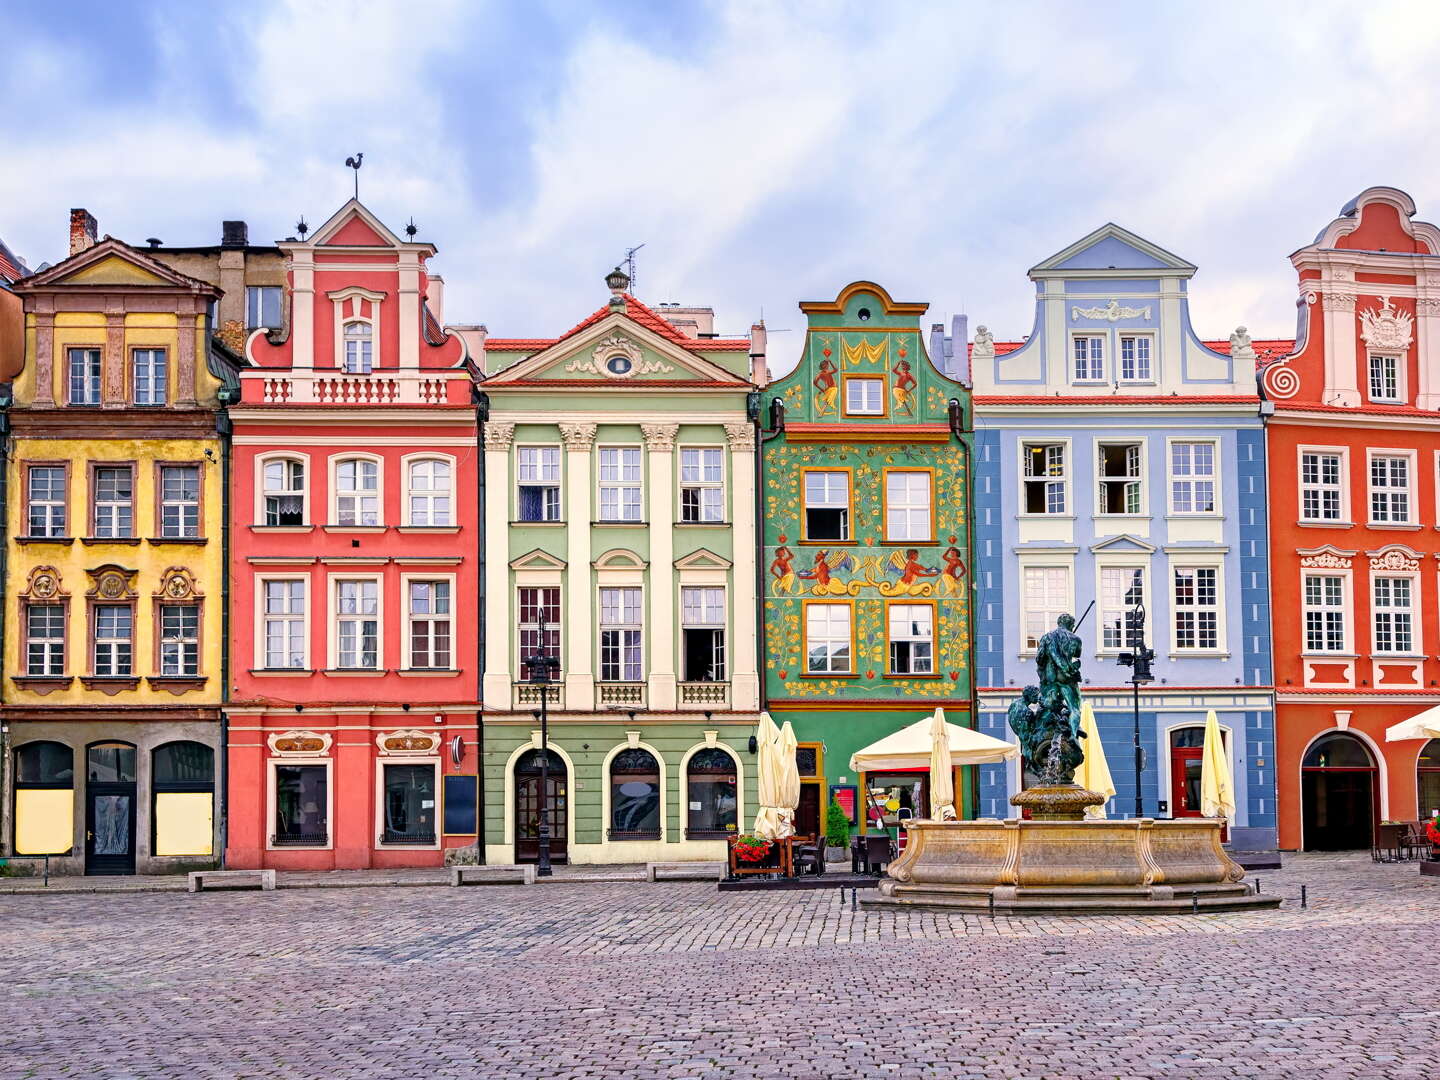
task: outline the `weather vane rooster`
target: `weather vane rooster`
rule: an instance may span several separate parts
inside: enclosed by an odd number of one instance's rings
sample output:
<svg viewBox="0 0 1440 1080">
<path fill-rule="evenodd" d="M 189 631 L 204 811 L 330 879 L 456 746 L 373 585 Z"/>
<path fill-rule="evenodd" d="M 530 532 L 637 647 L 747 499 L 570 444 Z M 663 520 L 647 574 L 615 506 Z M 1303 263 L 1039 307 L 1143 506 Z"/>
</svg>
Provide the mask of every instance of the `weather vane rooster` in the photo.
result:
<svg viewBox="0 0 1440 1080">
<path fill-rule="evenodd" d="M 353 157 L 347 157 L 345 164 L 354 170 L 355 194 L 355 198 L 358 202 L 358 173 L 361 167 L 363 159 L 363 152 L 357 152 Z"/>
</svg>

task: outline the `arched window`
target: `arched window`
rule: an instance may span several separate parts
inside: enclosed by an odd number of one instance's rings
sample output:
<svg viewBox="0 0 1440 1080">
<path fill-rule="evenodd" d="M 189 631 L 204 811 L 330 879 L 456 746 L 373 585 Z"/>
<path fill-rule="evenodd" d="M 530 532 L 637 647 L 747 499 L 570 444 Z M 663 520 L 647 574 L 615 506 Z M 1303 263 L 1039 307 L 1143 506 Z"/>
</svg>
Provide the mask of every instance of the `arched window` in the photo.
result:
<svg viewBox="0 0 1440 1080">
<path fill-rule="evenodd" d="M 627 748 L 613 758 L 610 765 L 611 816 L 610 840 L 660 839 L 660 767 L 653 754 L 641 748 Z"/>
<path fill-rule="evenodd" d="M 718 747 L 708 747 L 696 751 L 690 758 L 686 767 L 688 813 L 686 835 L 687 839 L 705 839 L 724 838 L 738 829 L 738 792 L 736 759 L 725 750 Z"/>
<path fill-rule="evenodd" d="M 449 460 L 432 458 L 409 461 L 407 471 L 408 509 L 408 524 L 412 526 L 449 526 L 453 524 L 452 505 L 452 470 Z"/>
<path fill-rule="evenodd" d="M 86 755 L 86 779 L 90 782 L 115 783 L 134 783 L 136 778 L 136 751 L 133 745 L 120 742 L 102 742 L 89 745 Z"/>
<path fill-rule="evenodd" d="M 176 741 L 157 747 L 152 754 L 152 772 L 154 853 L 158 856 L 211 856 L 213 850 L 214 752 L 211 747 L 192 741 Z"/>
<path fill-rule="evenodd" d="M 373 327 L 371 323 L 357 320 L 346 323 L 343 330 L 344 346 L 344 368 L 347 373 L 358 374 L 370 374 L 373 368 Z"/>
<path fill-rule="evenodd" d="M 74 843 L 74 753 L 70 747 L 57 742 L 41 741 L 20 745 L 14 752 L 15 782 L 15 854 L 62 854 L 70 851 Z"/>
<path fill-rule="evenodd" d="M 334 523 L 343 526 L 377 526 L 381 524 L 379 483 L 380 479 L 380 464 L 368 458 L 348 458 L 336 461 L 334 485 Z"/>
<path fill-rule="evenodd" d="M 266 526 L 301 526 L 305 524 L 306 468 L 304 461 L 294 458 L 272 458 L 264 462 L 262 488 L 262 524 Z"/>
<path fill-rule="evenodd" d="M 1374 761 L 1367 747 L 1357 737 L 1341 732 L 1334 732 L 1316 741 L 1306 753 L 1303 763 L 1303 768 L 1374 768 Z"/>
<path fill-rule="evenodd" d="M 1417 765 L 1417 788 L 1419 813 L 1422 818 L 1430 817 L 1440 810 L 1440 739 L 1432 739 L 1422 748 Z"/>
</svg>

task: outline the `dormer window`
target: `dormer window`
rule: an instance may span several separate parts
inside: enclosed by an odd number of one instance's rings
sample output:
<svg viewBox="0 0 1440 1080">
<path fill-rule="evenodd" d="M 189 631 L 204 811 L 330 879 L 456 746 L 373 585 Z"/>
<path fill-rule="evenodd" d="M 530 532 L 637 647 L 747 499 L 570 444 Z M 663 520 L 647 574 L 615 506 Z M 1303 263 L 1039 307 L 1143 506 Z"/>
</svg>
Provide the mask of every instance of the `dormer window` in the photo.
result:
<svg viewBox="0 0 1440 1080">
<path fill-rule="evenodd" d="M 1371 401 L 1390 403 L 1402 403 L 1402 393 L 1400 367 L 1400 357 L 1391 355 L 1370 355 L 1369 360 L 1369 396 Z"/>
<path fill-rule="evenodd" d="M 373 369 L 373 328 L 370 323 L 363 321 L 352 321 L 345 324 L 344 331 L 344 370 L 351 374 L 370 374 Z"/>
</svg>

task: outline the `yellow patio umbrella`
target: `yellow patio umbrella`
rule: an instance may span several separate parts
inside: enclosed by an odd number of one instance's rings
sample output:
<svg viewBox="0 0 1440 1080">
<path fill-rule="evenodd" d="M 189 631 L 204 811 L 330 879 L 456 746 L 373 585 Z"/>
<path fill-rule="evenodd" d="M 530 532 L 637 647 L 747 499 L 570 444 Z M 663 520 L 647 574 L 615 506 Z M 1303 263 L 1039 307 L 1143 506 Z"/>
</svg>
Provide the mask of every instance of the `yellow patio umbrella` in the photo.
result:
<svg viewBox="0 0 1440 1080">
<path fill-rule="evenodd" d="M 1201 812 L 1204 817 L 1231 819 L 1236 810 L 1233 784 L 1216 713 L 1213 709 L 1208 710 L 1202 754 L 1201 789 Z"/>
<path fill-rule="evenodd" d="M 1082 748 L 1084 757 L 1074 776 L 1075 783 L 1088 790 L 1104 795 L 1107 801 L 1115 796 L 1116 791 L 1104 752 L 1093 707 L 1088 700 L 1082 703 L 1080 729 L 1085 737 Z M 1102 819 L 1106 817 L 1106 804 L 1086 808 L 1085 814 L 1087 818 Z"/>
<path fill-rule="evenodd" d="M 794 819 L 800 796 L 801 785 L 796 754 L 798 743 L 791 724 L 787 719 L 780 730 L 777 740 L 778 751 L 781 756 L 782 778 L 780 789 L 779 816 L 781 825 L 780 839 L 795 834 Z"/>
<path fill-rule="evenodd" d="M 771 840 L 779 839 L 783 835 L 780 815 L 784 777 L 783 759 L 778 744 L 779 732 L 768 712 L 760 712 L 756 735 L 758 749 L 757 766 L 757 795 L 759 806 L 753 829 L 754 835 Z"/>
<path fill-rule="evenodd" d="M 1386 729 L 1386 741 L 1399 741 L 1440 738 L 1440 706 L 1435 706 Z"/>
<path fill-rule="evenodd" d="M 958 816 L 954 804 L 954 778 L 949 733 L 943 710 L 937 707 L 932 718 L 931 731 L 932 744 L 929 764 L 930 778 L 929 801 L 930 818 L 935 821 L 956 820 Z"/>
</svg>

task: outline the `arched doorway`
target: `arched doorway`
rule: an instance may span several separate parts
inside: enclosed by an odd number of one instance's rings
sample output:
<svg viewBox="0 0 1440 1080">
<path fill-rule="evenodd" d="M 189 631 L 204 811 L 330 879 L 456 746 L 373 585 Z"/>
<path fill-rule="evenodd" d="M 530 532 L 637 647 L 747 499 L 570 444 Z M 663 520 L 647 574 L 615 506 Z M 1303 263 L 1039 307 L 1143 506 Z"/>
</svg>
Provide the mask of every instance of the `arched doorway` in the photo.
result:
<svg viewBox="0 0 1440 1080">
<path fill-rule="evenodd" d="M 1422 748 L 1417 765 L 1417 793 L 1418 811 L 1422 819 L 1429 818 L 1440 810 L 1440 739 L 1432 739 Z"/>
<path fill-rule="evenodd" d="M 131 744 L 120 742 L 102 742 L 89 745 L 86 752 L 86 846 L 85 873 L 90 874 L 131 874 L 135 873 L 136 785 L 136 748 Z"/>
<path fill-rule="evenodd" d="M 539 749 L 530 749 L 515 762 L 515 859 L 522 864 L 538 861 L 542 754 Z M 546 816 L 549 822 L 551 861 L 568 862 L 567 804 L 568 771 L 564 760 L 552 750 L 546 750 L 544 762 L 549 777 L 546 792 Z"/>
<path fill-rule="evenodd" d="M 1378 769 L 1368 747 L 1356 736 L 1343 732 L 1333 732 L 1318 739 L 1311 745 L 1302 762 L 1302 810 L 1305 850 L 1328 851 L 1363 849 L 1373 845 L 1378 815 Z"/>
</svg>

